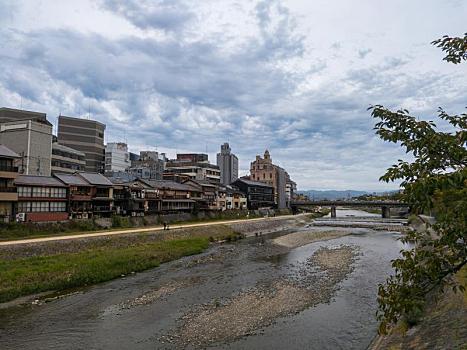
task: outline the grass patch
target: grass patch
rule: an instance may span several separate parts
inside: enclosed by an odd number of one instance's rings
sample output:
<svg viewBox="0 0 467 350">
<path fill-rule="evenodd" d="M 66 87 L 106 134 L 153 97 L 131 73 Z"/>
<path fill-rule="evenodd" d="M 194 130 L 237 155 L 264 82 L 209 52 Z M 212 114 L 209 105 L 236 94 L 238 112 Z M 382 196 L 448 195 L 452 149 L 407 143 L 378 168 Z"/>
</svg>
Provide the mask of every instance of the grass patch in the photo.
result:
<svg viewBox="0 0 467 350">
<path fill-rule="evenodd" d="M 39 256 L 10 260 L 0 260 L 0 302 L 5 302 L 18 297 L 46 291 L 61 291 L 71 288 L 84 286 L 106 281 L 134 272 L 156 267 L 163 263 L 185 256 L 202 253 L 208 246 L 210 240 L 206 237 L 188 238 L 154 242 L 125 247 L 102 247 L 89 249 L 74 253 Z"/>
</svg>

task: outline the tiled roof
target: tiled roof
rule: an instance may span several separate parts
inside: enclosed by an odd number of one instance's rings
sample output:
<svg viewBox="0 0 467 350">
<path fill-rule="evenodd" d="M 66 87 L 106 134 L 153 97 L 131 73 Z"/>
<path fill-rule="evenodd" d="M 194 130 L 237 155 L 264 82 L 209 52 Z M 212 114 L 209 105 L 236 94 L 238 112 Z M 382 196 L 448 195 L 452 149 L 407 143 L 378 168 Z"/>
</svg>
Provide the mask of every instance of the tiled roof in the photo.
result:
<svg viewBox="0 0 467 350">
<path fill-rule="evenodd" d="M 89 187 L 91 186 L 88 182 L 78 175 L 76 174 L 55 174 L 54 176 L 56 177 L 64 183 L 68 185 L 77 186 L 85 186 Z"/>
<path fill-rule="evenodd" d="M 79 176 L 83 177 L 87 182 L 93 185 L 106 186 L 111 186 L 113 185 L 111 181 L 101 174 L 97 173 L 81 172 L 83 173 L 79 173 Z"/>
<path fill-rule="evenodd" d="M 0 144 L 0 157 L 9 158 L 20 158 L 20 156 L 16 153 L 4 145 Z"/>
<path fill-rule="evenodd" d="M 174 190 L 191 191 L 193 190 L 192 187 L 187 185 L 178 183 L 173 181 L 165 180 L 144 180 L 147 184 L 154 188 L 161 189 L 170 189 Z"/>
<path fill-rule="evenodd" d="M 62 182 L 57 179 L 53 177 L 45 176 L 20 175 L 14 181 L 16 185 L 42 186 L 63 187 L 67 187 Z"/>
</svg>

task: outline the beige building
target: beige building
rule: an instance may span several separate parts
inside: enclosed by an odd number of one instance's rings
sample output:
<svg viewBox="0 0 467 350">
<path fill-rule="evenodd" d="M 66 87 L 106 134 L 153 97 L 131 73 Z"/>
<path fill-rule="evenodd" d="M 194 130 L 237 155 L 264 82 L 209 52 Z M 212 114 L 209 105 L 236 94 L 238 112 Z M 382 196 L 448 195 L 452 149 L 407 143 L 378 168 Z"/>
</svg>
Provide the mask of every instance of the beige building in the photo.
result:
<svg viewBox="0 0 467 350">
<path fill-rule="evenodd" d="M 70 147 L 85 154 L 85 171 L 90 172 L 103 173 L 104 171 L 105 152 L 104 139 L 105 125 L 99 122 L 92 120 L 69 117 L 60 115 L 58 121 L 58 140 L 60 144 Z"/>
<path fill-rule="evenodd" d="M 274 189 L 274 201 L 278 209 L 282 209 L 287 207 L 286 186 L 286 179 L 287 181 L 286 173 L 284 169 L 272 163 L 272 159 L 268 150 L 266 150 L 264 154 L 264 158 L 261 158 L 261 156 L 257 155 L 255 161 L 251 162 L 250 167 L 250 179 L 254 181 L 265 183 L 272 186 Z"/>
<path fill-rule="evenodd" d="M 24 175 L 51 176 L 52 137 L 52 126 L 49 121 L 37 120 L 22 120 L 11 122 L 7 122 L 0 124 L 0 143 L 6 146 L 18 154 L 20 158 L 16 160 L 15 164 L 19 169 L 19 173 Z"/>
<path fill-rule="evenodd" d="M 85 161 L 85 154 L 81 152 L 60 144 L 57 142 L 52 143 L 52 174 L 68 173 L 72 174 L 76 172 L 84 171 L 86 162 Z"/>
</svg>

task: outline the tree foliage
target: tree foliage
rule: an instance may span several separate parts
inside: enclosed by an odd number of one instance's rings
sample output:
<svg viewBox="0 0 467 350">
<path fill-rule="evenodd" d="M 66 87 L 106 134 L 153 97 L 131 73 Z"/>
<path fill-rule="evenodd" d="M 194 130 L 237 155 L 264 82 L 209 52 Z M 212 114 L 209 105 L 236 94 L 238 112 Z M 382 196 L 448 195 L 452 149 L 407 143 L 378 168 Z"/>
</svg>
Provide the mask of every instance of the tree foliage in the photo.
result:
<svg viewBox="0 0 467 350">
<path fill-rule="evenodd" d="M 386 333 L 388 327 L 403 317 L 409 319 L 421 310 L 428 293 L 436 288 L 444 289 L 449 281 L 454 290 L 464 290 L 463 286 L 457 285 L 448 278 L 464 266 L 467 262 L 467 114 L 450 115 L 439 107 L 438 117 L 450 126 L 448 131 L 441 131 L 433 121 L 418 120 L 406 110 L 391 111 L 380 105 L 376 105 L 369 108 L 373 117 L 379 120 L 375 126 L 376 134 L 386 141 L 400 144 L 414 157 L 412 162 L 399 160 L 379 179 L 387 182 L 402 179 L 403 200 L 411 205 L 412 211 L 418 214 L 430 213 L 436 217 L 436 223 L 428 226 L 428 230 L 410 232 L 401 241 L 412 244 L 414 248 L 401 251 L 401 257 L 391 262 L 396 272 L 383 284 L 379 285 L 378 296 L 379 307 L 380 333 Z M 446 53 L 445 60 L 455 64 L 467 59 L 467 32 L 463 38 L 444 37 L 432 42 Z"/>
</svg>

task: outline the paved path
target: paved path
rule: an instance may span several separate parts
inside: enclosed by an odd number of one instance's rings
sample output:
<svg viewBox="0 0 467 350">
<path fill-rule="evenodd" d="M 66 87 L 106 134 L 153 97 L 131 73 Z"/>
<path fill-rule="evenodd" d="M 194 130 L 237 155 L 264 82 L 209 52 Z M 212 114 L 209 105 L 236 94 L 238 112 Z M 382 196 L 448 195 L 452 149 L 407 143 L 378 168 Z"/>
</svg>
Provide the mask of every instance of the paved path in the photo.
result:
<svg viewBox="0 0 467 350">
<path fill-rule="evenodd" d="M 25 244 L 45 242 L 52 241 L 67 240 L 83 238 L 106 236 L 134 233 L 139 233 L 159 231 L 163 231 L 163 226 L 154 226 L 156 227 L 144 228 L 139 228 L 120 230 L 111 230 L 95 232 L 91 233 L 66 235 L 26 239 L 0 242 L 0 246 L 5 246 Z M 170 225 L 170 230 L 176 229 L 198 227 L 225 224 L 229 224 L 267 220 L 275 220 L 287 218 L 288 216 L 271 217 L 248 219 L 228 220 L 189 224 L 184 224 Z M 293 216 L 298 217 L 305 214 L 301 214 Z"/>
</svg>

